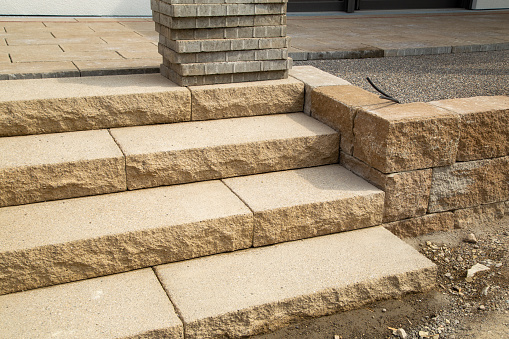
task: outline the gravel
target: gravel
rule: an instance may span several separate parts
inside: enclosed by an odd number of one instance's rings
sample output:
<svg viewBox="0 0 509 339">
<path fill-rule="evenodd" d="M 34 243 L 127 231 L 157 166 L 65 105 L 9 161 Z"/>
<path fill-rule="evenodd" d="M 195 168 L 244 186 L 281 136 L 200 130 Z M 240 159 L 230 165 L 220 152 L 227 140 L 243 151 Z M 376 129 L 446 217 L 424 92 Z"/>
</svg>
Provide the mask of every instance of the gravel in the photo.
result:
<svg viewBox="0 0 509 339">
<path fill-rule="evenodd" d="M 401 103 L 418 102 L 426 102 L 436 100 L 477 96 L 509 95 L 509 51 L 494 51 L 490 52 L 463 53 L 432 55 L 359 59 L 295 61 L 294 65 L 311 65 L 344 79 L 355 85 L 377 94 L 365 79 L 369 76 L 378 87 L 388 94 L 398 99 Z"/>
</svg>

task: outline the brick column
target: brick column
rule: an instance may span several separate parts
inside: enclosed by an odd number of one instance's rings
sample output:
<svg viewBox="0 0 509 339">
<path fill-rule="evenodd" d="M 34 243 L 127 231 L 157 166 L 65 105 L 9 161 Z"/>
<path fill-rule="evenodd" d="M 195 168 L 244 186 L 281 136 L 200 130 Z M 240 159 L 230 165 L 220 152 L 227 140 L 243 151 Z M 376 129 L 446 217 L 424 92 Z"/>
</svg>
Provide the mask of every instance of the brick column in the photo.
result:
<svg viewBox="0 0 509 339">
<path fill-rule="evenodd" d="M 151 0 L 154 21 L 156 22 L 156 30 L 160 33 L 159 53 L 163 55 L 163 63 L 161 67 L 161 74 L 178 84 L 184 86 L 282 79 L 288 77 L 288 70 L 291 66 L 291 61 L 288 57 L 288 39 L 286 35 L 286 0 Z"/>
</svg>

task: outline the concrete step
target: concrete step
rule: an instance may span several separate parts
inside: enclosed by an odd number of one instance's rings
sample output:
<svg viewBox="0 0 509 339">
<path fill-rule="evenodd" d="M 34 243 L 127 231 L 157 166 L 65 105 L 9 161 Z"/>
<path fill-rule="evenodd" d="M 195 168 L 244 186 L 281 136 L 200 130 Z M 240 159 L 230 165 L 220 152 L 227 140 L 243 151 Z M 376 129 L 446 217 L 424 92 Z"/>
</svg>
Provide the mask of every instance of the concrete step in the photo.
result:
<svg viewBox="0 0 509 339">
<path fill-rule="evenodd" d="M 381 227 L 359 230 L 179 262 L 155 267 L 153 271 L 146 269 L 40 289 L 0 296 L 0 319 L 4 320 L 0 332 L 0 338 L 130 338 L 134 337 L 153 338 L 203 338 L 222 337 L 235 338 L 253 335 L 274 330 L 306 317 L 317 317 L 357 307 L 376 300 L 400 296 L 405 293 L 425 291 L 433 287 L 436 277 L 436 266 L 408 245 Z"/>
<path fill-rule="evenodd" d="M 294 113 L 183 123 L 133 127 L 108 130 L 85 131 L 0 138 L 0 206 L 10 206 L 123 191 L 127 190 L 200 181 L 334 163 L 338 162 L 339 136 L 334 130 L 302 113 Z"/>
<path fill-rule="evenodd" d="M 126 156 L 127 189 L 136 189 L 208 180 L 275 171 L 323 165 L 338 162 L 339 136 L 333 129 L 302 113 L 294 113 L 185 123 L 112 129 L 111 134 Z"/>
<path fill-rule="evenodd" d="M 229 179 L 224 182 L 218 180 L 147 189 L 88 197 L 0 208 L 0 239 L 5 239 L 0 244 L 0 295 L 30 289 L 53 285 L 198 257 L 284 241 L 298 239 L 376 225 L 382 221 L 384 193 L 338 165 L 324 166 Z"/>
<path fill-rule="evenodd" d="M 139 74 L 134 75 L 106 76 L 8 81 L 2 82 L 0 89 L 0 137 L 7 136 L 42 134 L 146 125 L 171 123 L 195 120 L 204 120 L 281 113 L 299 112 L 303 110 L 304 102 L 304 84 L 294 78 L 270 81 L 259 81 L 239 84 L 181 87 L 158 74 Z"/>
</svg>

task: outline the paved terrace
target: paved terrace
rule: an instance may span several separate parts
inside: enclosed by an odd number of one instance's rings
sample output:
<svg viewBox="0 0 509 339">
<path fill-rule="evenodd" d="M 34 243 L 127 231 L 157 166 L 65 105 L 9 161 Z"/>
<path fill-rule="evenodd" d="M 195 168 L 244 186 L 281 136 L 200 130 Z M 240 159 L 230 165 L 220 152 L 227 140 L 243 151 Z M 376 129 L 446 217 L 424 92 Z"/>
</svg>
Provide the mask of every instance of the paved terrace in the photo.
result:
<svg viewBox="0 0 509 339">
<path fill-rule="evenodd" d="M 290 56 L 297 60 L 356 58 L 488 51 L 509 49 L 509 10 L 487 11 L 446 10 L 442 11 L 389 11 L 324 14 L 320 15 L 292 14 L 288 16 L 288 34 L 291 38 Z M 157 51 L 158 35 L 150 18 L 111 18 L 27 17 L 22 18 L 0 17 L 0 79 L 83 76 L 158 72 L 161 58 Z"/>
</svg>

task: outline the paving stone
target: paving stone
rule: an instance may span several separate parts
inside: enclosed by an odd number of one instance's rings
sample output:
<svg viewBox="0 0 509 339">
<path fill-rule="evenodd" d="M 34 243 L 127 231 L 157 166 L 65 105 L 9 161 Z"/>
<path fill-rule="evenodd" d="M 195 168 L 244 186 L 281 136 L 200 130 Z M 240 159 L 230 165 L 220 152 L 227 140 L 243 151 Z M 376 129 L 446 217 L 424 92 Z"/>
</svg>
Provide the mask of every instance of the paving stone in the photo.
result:
<svg viewBox="0 0 509 339">
<path fill-rule="evenodd" d="M 433 169 L 432 185 L 431 189 L 429 207 L 429 212 L 436 212 L 473 207 L 479 205 L 509 200 L 509 185 L 507 185 L 509 178 L 509 157 L 498 158 L 456 163 L 450 166 L 438 167 Z"/>
<path fill-rule="evenodd" d="M 410 292 L 426 291 L 434 287 L 436 276 L 436 266 L 412 248 L 381 227 L 377 227 L 243 251 L 224 255 L 212 256 L 185 262 L 156 267 L 156 273 L 178 309 L 185 325 L 187 338 L 220 337 L 244 337 L 274 330 L 306 317 L 316 317 L 354 308 L 375 300 L 397 297 Z"/>
<path fill-rule="evenodd" d="M 111 133 L 126 157 L 126 166 L 129 189 L 135 189 L 238 176 L 303 167 L 315 166 L 337 162 L 338 154 L 339 136 L 332 129 L 301 113 L 296 113 L 234 119 L 227 119 L 164 125 L 112 129 Z"/>
<path fill-rule="evenodd" d="M 11 37 L 6 38 L 6 40 L 10 46 L 23 45 L 48 45 L 63 44 L 86 43 L 105 44 L 105 41 L 98 37 L 92 37 L 86 36 L 67 38 L 58 39 L 54 38 L 43 38 L 31 36 L 31 37 L 19 38 Z"/>
<path fill-rule="evenodd" d="M 191 116 L 190 93 L 187 89 L 179 87 L 158 74 L 71 78 L 67 79 L 45 79 L 16 81 L 4 83 L 0 96 L 0 136 L 6 136 L 47 133 L 149 124 L 167 123 L 190 120 Z"/>
<path fill-rule="evenodd" d="M 125 161 L 122 154 L 107 130 L 100 130 L 30 136 L 24 136 L 0 138 L 0 207 L 99 194 L 115 192 L 126 190 Z"/>
<path fill-rule="evenodd" d="M 6 338 L 47 338 L 51 337 L 82 338 L 123 338 L 148 337 L 183 338 L 183 326 L 175 312 L 171 303 L 151 268 L 137 271 L 31 291 L 7 295 L 0 297 L 0 316 L 3 321 L 0 336 Z"/>
<path fill-rule="evenodd" d="M 80 71 L 82 77 L 95 76 L 120 75 L 142 74 L 151 73 L 159 73 L 160 69 L 161 58 L 160 57 L 156 59 L 138 59 L 106 60 L 101 60 L 97 61 L 93 60 L 87 61 L 75 61 L 74 63 Z"/>
<path fill-rule="evenodd" d="M 11 62 L 11 58 L 10 60 L 9 54 L 5 53 L 0 53 L 0 64 L 10 64 Z"/>
<path fill-rule="evenodd" d="M 153 49 L 155 50 L 147 51 L 125 51 L 121 50 L 116 52 L 121 56 L 126 59 L 156 59 L 160 57 L 159 52 L 158 54 L 157 49 Z"/>
<path fill-rule="evenodd" d="M 477 97 L 445 100 L 433 102 L 431 104 L 447 109 L 460 115 L 460 137 L 458 147 L 457 161 L 467 161 L 499 157 L 509 155 L 509 97 L 503 96 L 486 96 L 484 97 Z"/>
<path fill-rule="evenodd" d="M 369 109 L 365 107 L 356 113 L 354 125 L 354 148 L 353 155 L 364 162 L 384 173 L 388 173 L 405 171 L 450 165 L 455 162 L 460 131 L 459 126 L 459 116 L 449 111 L 424 103 L 411 103 L 409 104 L 388 104 Z"/>
<path fill-rule="evenodd" d="M 349 82 L 338 77 L 334 76 L 329 73 L 320 70 L 312 66 L 296 66 L 289 71 L 289 75 L 301 81 L 305 84 L 305 98 L 304 113 L 311 115 L 311 100 L 312 102 L 311 94 L 314 89 L 319 87 L 328 86 L 351 85 Z M 333 115 L 332 111 L 330 114 Z"/>
<path fill-rule="evenodd" d="M 61 53 L 62 49 L 57 45 L 37 45 L 15 46 L 0 46 L 0 53 L 18 53 L 16 54 L 25 53 L 42 53 L 46 54 L 53 53 Z"/>
<path fill-rule="evenodd" d="M 383 224 L 383 226 L 394 234 L 401 238 L 414 237 L 434 232 L 445 231 L 451 231 L 454 227 L 454 215 L 450 212 L 429 214 L 419 217 Z"/>
<path fill-rule="evenodd" d="M 80 77 L 80 72 L 72 62 L 34 62 L 32 63 L 19 63 L 3 64 L 0 73 L 0 79 L 5 80 L 32 79 L 66 77 Z"/>
<path fill-rule="evenodd" d="M 454 211 L 454 218 L 455 228 L 466 228 L 472 225 L 489 223 L 502 218 L 507 215 L 509 215 L 509 200 L 504 202 L 475 206 L 470 208 L 463 209 L 459 209 Z"/>
<path fill-rule="evenodd" d="M 124 59 L 119 54 L 113 51 L 99 51 L 97 52 L 71 52 L 49 53 L 43 53 L 39 52 L 31 53 L 15 53 L 17 52 L 10 53 L 12 59 L 14 63 L 21 62 L 25 63 L 28 62 L 35 62 L 58 61 L 98 60 L 116 60 L 114 59 L 120 60 Z"/>
<path fill-rule="evenodd" d="M 117 273 L 145 267 L 207 255 L 246 248 L 252 246 L 253 219 L 251 211 L 220 181 L 199 183 L 126 192 L 20 206 L 0 208 L 0 237 L 5 240 L 0 246 L 0 294 L 8 293 Z"/>
<path fill-rule="evenodd" d="M 340 158 L 341 165 L 363 178 L 385 192 L 384 215 L 383 222 L 388 222 L 410 218 L 414 218 L 426 214 L 428 205 L 431 186 L 432 170 L 428 169 L 396 173 L 389 174 L 385 174 L 373 168 L 359 160 L 341 151 Z"/>
<path fill-rule="evenodd" d="M 149 41 L 145 43 L 138 43 L 116 44 L 63 44 L 59 46 L 66 52 L 78 52 L 101 51 L 133 51 L 131 52 L 140 51 L 148 51 L 152 50 L 157 52 L 157 46 Z"/>
<path fill-rule="evenodd" d="M 283 79 L 279 80 L 254 82 L 249 82 L 238 84 L 211 85 L 205 86 L 190 87 L 192 95 L 193 120 L 203 120 L 245 116 L 261 115 L 278 113 L 301 112 L 303 108 L 304 100 L 304 86 L 302 82 L 294 79 Z"/>
<path fill-rule="evenodd" d="M 384 193 L 339 165 L 325 166 L 226 179 L 223 180 L 241 200 L 245 202 L 254 213 L 255 217 L 255 225 L 253 243 L 254 247 L 340 232 L 377 225 L 382 222 Z"/>
<path fill-rule="evenodd" d="M 351 155 L 353 151 L 354 138 L 353 129 L 355 116 L 360 109 L 364 107 L 368 108 L 387 105 L 388 101 L 379 98 L 375 95 L 356 86 L 342 85 L 337 86 L 325 86 L 318 88 L 311 92 L 311 112 L 312 116 L 330 126 L 341 133 L 341 150 Z"/>
</svg>

